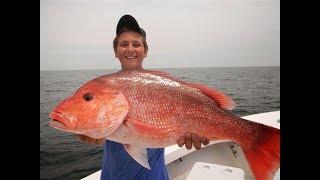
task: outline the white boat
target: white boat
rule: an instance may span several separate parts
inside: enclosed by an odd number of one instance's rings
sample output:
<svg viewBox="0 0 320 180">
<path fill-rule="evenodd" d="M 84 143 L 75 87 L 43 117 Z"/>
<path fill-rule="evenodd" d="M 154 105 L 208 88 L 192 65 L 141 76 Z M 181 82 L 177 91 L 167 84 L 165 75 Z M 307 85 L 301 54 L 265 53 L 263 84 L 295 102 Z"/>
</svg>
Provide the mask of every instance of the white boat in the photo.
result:
<svg viewBox="0 0 320 180">
<path fill-rule="evenodd" d="M 209 179 L 238 180 L 248 180 L 255 179 L 252 173 L 241 149 L 236 143 L 229 141 L 211 141 L 208 145 L 199 150 L 193 149 L 188 150 L 184 147 L 180 147 L 176 145 L 165 148 L 165 163 L 167 167 L 168 173 L 171 180 L 196 180 L 200 179 L 203 180 Z M 280 111 L 271 111 L 273 112 L 268 112 L 244 116 L 242 118 L 270 126 L 280 129 Z M 84 180 L 100 180 L 101 170 L 81 179 Z M 280 167 L 274 177 L 274 180 L 280 180 Z"/>
</svg>

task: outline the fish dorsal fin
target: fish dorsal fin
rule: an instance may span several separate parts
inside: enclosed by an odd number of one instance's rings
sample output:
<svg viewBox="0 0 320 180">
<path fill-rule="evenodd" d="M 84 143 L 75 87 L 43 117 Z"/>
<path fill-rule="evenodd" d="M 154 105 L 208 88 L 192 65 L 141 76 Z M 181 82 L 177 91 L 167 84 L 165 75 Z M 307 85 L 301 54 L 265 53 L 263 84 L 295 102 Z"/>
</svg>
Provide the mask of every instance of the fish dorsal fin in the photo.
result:
<svg viewBox="0 0 320 180">
<path fill-rule="evenodd" d="M 200 84 L 192 83 L 188 83 L 193 87 L 199 89 L 202 93 L 209 97 L 218 103 L 219 107 L 224 108 L 222 109 L 230 110 L 234 109 L 235 105 L 235 102 L 229 97 L 223 93 L 215 89 L 207 87 L 207 86 Z"/>
<path fill-rule="evenodd" d="M 186 82 L 183 81 L 173 77 L 169 74 L 165 72 L 159 71 L 155 71 L 145 70 L 148 72 L 153 74 L 162 76 L 175 81 L 179 82 L 188 86 L 191 87 L 195 88 L 199 90 L 204 94 L 216 102 L 219 106 L 220 107 L 227 110 L 232 110 L 235 106 L 235 102 L 229 97 L 223 93 L 215 89 L 210 87 L 210 88 L 202 84 Z"/>
<path fill-rule="evenodd" d="M 146 148 L 133 145 L 129 144 L 124 145 L 124 146 L 129 155 L 136 161 L 141 165 L 146 168 L 150 170 L 151 170 L 148 160 L 148 157 Z"/>
</svg>

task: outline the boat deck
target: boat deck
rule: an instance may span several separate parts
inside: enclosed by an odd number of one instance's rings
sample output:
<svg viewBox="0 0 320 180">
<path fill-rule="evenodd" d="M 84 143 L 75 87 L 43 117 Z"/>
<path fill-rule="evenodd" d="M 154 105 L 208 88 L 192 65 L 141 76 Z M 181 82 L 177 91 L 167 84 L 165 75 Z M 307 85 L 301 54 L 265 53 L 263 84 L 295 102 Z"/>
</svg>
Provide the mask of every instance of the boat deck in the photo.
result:
<svg viewBox="0 0 320 180">
<path fill-rule="evenodd" d="M 245 174 L 244 180 L 250 180 L 254 179 L 250 169 L 245 159 L 243 159 L 243 155 L 242 151 L 238 146 L 231 142 L 224 142 L 222 143 L 218 143 L 210 146 L 204 147 L 200 150 L 194 152 L 190 154 L 186 155 L 181 159 L 176 160 L 167 165 L 168 174 L 171 180 L 186 180 L 192 168 L 196 162 L 204 162 L 214 164 L 218 164 L 220 165 L 234 167 L 242 169 Z M 234 146 L 233 148 L 230 147 Z"/>
</svg>

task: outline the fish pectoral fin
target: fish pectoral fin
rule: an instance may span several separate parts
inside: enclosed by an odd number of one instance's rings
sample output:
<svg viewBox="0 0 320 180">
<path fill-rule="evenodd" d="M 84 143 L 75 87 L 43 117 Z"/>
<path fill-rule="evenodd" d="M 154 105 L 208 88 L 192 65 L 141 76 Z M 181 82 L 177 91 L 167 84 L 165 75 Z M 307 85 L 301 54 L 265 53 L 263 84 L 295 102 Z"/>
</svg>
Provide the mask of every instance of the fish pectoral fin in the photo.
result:
<svg viewBox="0 0 320 180">
<path fill-rule="evenodd" d="M 133 159 L 139 163 L 139 164 L 148 169 L 151 170 L 148 160 L 148 157 L 146 148 L 132 145 L 128 144 L 124 145 L 124 146 L 126 150 Z"/>
<path fill-rule="evenodd" d="M 105 128 L 104 129 L 104 136 L 108 136 L 114 132 L 123 122 L 127 115 L 129 111 L 129 104 L 125 96 L 120 92 L 114 94 L 110 97 L 111 96 L 106 96 L 106 99 L 109 99 L 104 102 L 104 106 L 103 110 L 99 114 L 100 120 Z"/>
</svg>

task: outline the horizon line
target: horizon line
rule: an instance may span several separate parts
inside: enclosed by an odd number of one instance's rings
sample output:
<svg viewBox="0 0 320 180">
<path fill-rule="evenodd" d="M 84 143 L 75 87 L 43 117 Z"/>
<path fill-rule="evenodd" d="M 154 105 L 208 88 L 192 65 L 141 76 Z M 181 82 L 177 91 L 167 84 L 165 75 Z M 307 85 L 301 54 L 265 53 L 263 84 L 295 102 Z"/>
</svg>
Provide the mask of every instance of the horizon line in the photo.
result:
<svg viewBox="0 0 320 180">
<path fill-rule="evenodd" d="M 254 65 L 252 66 L 212 66 L 202 67 L 204 66 L 196 67 L 168 67 L 150 68 L 145 68 L 148 69 L 184 69 L 201 68 L 237 68 L 254 67 L 280 67 L 280 65 L 258 65 L 254 66 Z M 51 71 L 82 71 L 99 70 L 120 70 L 120 68 L 98 68 L 94 69 L 55 69 L 41 70 L 40 68 L 40 72 Z"/>
</svg>

